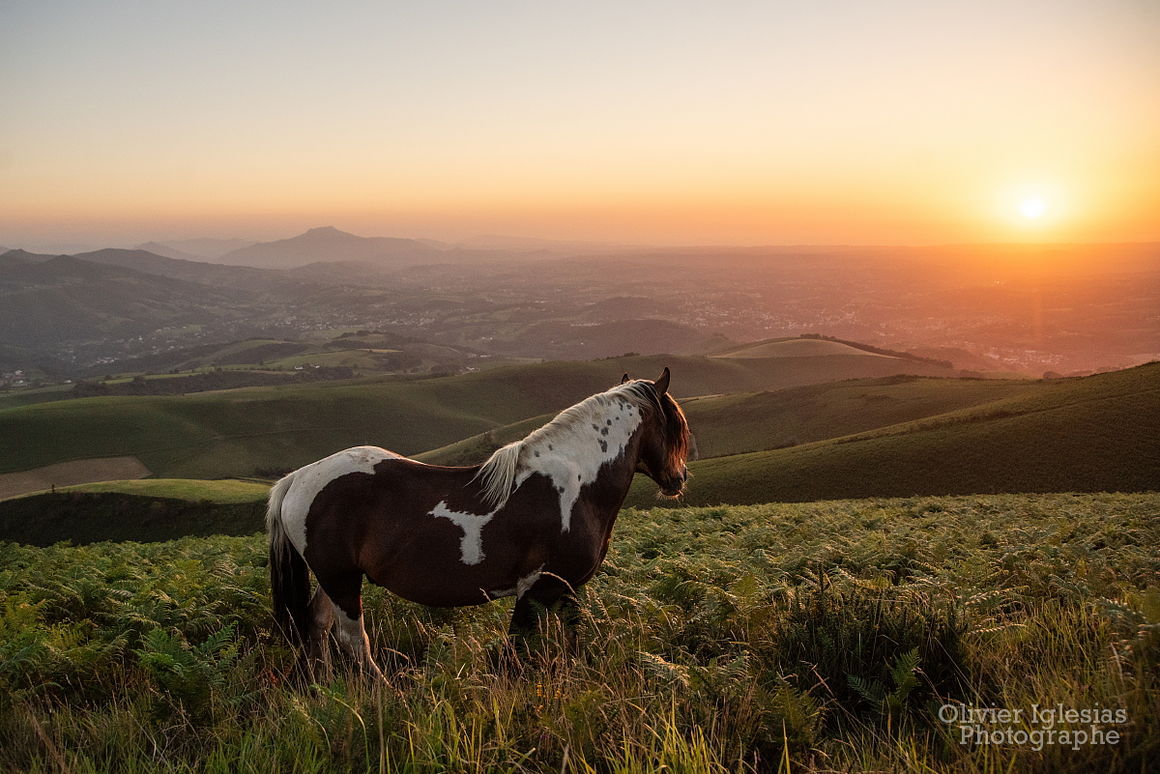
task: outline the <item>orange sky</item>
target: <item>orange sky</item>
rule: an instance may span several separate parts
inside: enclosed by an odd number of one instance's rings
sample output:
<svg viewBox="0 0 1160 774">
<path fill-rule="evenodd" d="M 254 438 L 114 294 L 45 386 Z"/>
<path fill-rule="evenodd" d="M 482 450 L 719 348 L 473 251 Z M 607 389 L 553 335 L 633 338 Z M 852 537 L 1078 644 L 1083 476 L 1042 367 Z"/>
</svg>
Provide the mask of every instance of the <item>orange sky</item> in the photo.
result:
<svg viewBox="0 0 1160 774">
<path fill-rule="evenodd" d="M 1160 241 L 1160 4 L 1148 0 L 991 2 L 591 3 L 582 6 L 499 1 L 479 4 L 285 3 L 17 2 L 0 13 L 0 245 L 123 244 L 198 236 L 276 238 L 328 223 L 361 234 L 458 239 L 486 233 L 656 243 L 932 243 L 1015 241 Z M 1043 216 L 1028 219 L 1019 207 L 1033 197 L 1045 203 Z"/>
</svg>

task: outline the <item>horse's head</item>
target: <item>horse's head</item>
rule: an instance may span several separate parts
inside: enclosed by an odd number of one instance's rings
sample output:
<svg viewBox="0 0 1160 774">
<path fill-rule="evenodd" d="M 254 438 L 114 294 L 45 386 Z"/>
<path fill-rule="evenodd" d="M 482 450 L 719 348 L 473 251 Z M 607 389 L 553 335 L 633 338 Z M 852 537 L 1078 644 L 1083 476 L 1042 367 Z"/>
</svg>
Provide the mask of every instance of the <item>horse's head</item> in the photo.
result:
<svg viewBox="0 0 1160 774">
<path fill-rule="evenodd" d="M 692 438 L 687 421 L 681 408 L 668 392 L 670 371 L 666 366 L 660 377 L 652 382 L 643 381 L 655 399 L 652 411 L 648 412 L 641 441 L 637 470 L 649 476 L 659 485 L 664 495 L 674 497 L 682 494 L 688 475 L 687 466 Z M 627 373 L 621 383 L 628 379 Z"/>
</svg>

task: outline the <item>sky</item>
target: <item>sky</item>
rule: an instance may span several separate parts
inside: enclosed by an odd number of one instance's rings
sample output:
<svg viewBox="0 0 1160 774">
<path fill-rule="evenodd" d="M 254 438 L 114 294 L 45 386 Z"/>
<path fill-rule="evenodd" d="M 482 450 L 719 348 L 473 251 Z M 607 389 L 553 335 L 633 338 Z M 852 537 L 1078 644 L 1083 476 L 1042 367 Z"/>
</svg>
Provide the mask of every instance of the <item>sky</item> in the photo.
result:
<svg viewBox="0 0 1160 774">
<path fill-rule="evenodd" d="M 1160 241 L 1160 3 L 1153 0 L 769 0 L 765 2 L 428 0 L 417 2 L 0 0 L 0 246 L 113 245 L 198 237 L 280 239 L 323 224 L 365 235 L 464 239 L 483 234 L 658 244 L 930 244 L 1024 241 Z"/>
</svg>

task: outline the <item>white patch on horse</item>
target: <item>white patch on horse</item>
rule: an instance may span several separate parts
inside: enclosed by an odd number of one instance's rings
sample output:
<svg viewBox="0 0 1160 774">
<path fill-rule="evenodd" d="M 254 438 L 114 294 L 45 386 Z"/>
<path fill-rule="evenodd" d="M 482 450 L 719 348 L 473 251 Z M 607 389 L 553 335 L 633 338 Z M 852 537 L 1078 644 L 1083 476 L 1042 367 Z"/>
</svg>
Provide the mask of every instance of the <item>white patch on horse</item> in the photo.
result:
<svg viewBox="0 0 1160 774">
<path fill-rule="evenodd" d="M 517 581 L 517 585 L 515 591 L 517 599 L 521 598 L 539 579 L 542 576 L 543 564 L 537 570 L 522 577 Z"/>
<path fill-rule="evenodd" d="M 619 385 L 603 393 L 592 396 L 564 411 L 551 421 L 522 440 L 507 445 L 496 451 L 481 468 L 477 476 L 483 483 L 483 498 L 497 508 L 502 507 L 511 493 L 532 473 L 539 473 L 549 478 L 558 493 L 562 532 L 569 532 L 572 511 L 584 486 L 594 483 L 603 466 L 619 458 L 643 419 L 643 407 L 655 403 L 655 397 L 642 391 L 652 387 L 638 380 Z"/>
<path fill-rule="evenodd" d="M 499 509 L 498 508 L 486 514 L 476 514 L 453 511 L 448 508 L 445 501 L 440 501 L 428 515 L 439 518 L 447 518 L 463 530 L 463 535 L 461 539 L 461 562 L 466 565 L 476 565 L 482 562 L 485 557 L 482 547 L 482 529 L 494 516 Z"/>
<path fill-rule="evenodd" d="M 539 453 L 538 458 L 533 451 L 528 461 L 530 470 L 548 476 L 558 493 L 562 532 L 569 532 L 572 512 L 583 487 L 595 482 L 602 467 L 620 457 L 642 419 L 641 411 L 633 405 L 624 401 L 614 400 L 603 406 L 593 406 L 603 410 L 592 413 L 584 423 L 577 422 L 569 435 L 554 435 L 527 445 Z M 553 448 L 551 452 L 547 451 L 549 437 Z"/>
<path fill-rule="evenodd" d="M 490 599 L 496 599 L 513 595 L 520 599 L 541 577 L 544 565 L 542 563 L 539 568 L 525 576 L 520 577 L 514 587 L 508 587 L 497 589 L 488 590 L 483 593 Z"/>
<path fill-rule="evenodd" d="M 291 474 L 292 478 L 290 486 L 282 502 L 281 513 L 282 524 L 291 542 L 300 554 L 304 553 L 307 545 L 306 518 L 313 503 L 322 489 L 339 477 L 353 473 L 373 474 L 378 463 L 388 459 L 401 459 L 400 455 L 378 447 L 361 446 L 346 449 L 303 467 Z"/>
</svg>

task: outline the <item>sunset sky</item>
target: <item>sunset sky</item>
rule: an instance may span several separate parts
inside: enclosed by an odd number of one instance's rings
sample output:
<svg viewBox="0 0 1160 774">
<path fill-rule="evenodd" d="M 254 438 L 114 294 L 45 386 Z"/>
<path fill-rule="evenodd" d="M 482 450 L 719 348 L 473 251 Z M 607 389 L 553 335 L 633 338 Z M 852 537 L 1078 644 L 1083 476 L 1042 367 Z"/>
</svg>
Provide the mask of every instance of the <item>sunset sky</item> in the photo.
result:
<svg viewBox="0 0 1160 774">
<path fill-rule="evenodd" d="M 486 234 L 654 243 L 788 244 L 792 243 L 907 244 L 1021 241 L 1160 241 L 1160 3 L 1153 0 L 1073 0 L 661 2 L 334 2 L 88 2 L 17 0 L 0 3 L 0 246 L 128 245 L 147 240 L 210 236 L 270 239 L 326 224 L 365 235 L 460 239 Z"/>
</svg>

